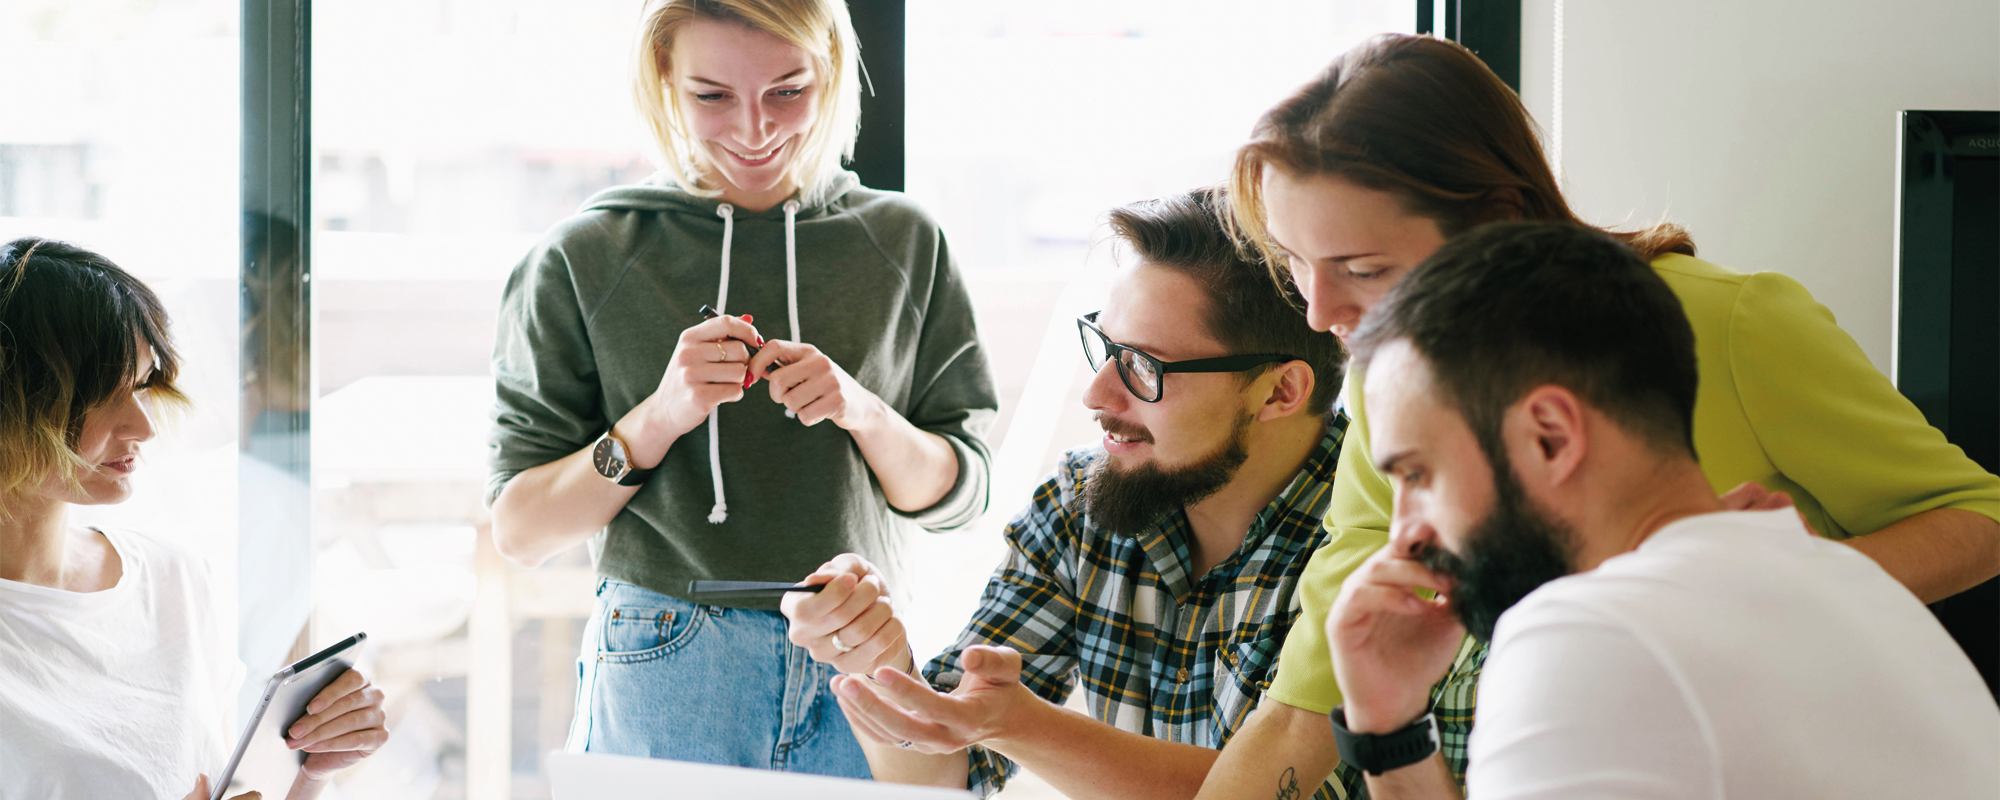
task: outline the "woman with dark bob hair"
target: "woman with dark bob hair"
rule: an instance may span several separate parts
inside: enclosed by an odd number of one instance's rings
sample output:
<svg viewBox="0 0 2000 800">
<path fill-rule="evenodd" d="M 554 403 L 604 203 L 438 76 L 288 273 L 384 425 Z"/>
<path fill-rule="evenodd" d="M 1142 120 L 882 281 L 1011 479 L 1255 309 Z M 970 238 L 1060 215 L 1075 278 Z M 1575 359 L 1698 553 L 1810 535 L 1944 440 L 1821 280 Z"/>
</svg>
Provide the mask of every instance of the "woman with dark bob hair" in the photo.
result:
<svg viewBox="0 0 2000 800">
<path fill-rule="evenodd" d="M 1693 434 L 1703 472 L 1727 505 L 1740 509 L 1793 506 L 1817 534 L 1851 544 L 1928 603 L 2000 575 L 2000 478 L 1984 471 L 1926 421 L 1799 282 L 1776 272 L 1741 273 L 1695 258 L 1695 244 L 1681 227 L 1665 223 L 1635 232 L 1610 232 L 1651 265 L 1678 297 L 1696 335 L 1699 379 Z M 1583 225 L 1558 188 L 1529 116 L 1517 96 L 1472 53 L 1458 44 L 1426 37 L 1387 34 L 1352 50 L 1261 118 L 1235 160 L 1228 220 L 1242 244 L 1262 252 L 1280 284 L 1289 281 L 1306 300 L 1309 324 L 1347 339 L 1373 305 L 1446 241 L 1492 220 L 1547 220 Z M 1303 613 L 1288 636 L 1268 698 L 1220 757 L 1202 797 L 1260 796 L 1290 778 L 1309 790 L 1337 767 L 1329 713 L 1347 690 L 1408 717 L 1380 722 L 1393 731 L 1431 710 L 1441 735 L 1445 767 L 1462 783 L 1484 643 L 1468 636 L 1445 680 L 1428 692 L 1382 698 L 1374 687 L 1336 686 L 1325 621 L 1347 575 L 1387 541 L 1396 491 L 1370 460 L 1370 435 L 1358 375 L 1349 375 L 1344 398 L 1351 421 L 1325 521 L 1329 537 L 1300 578 Z"/>
<path fill-rule="evenodd" d="M 180 364 L 162 303 L 144 284 L 99 254 L 59 241 L 25 237 L 0 245 L 0 687 L 0 798 L 208 798 L 206 771 L 222 768 L 233 746 L 233 703 L 244 669 L 229 651 L 215 610 L 207 565 L 174 543 L 139 532 L 72 525 L 68 506 L 120 503 L 129 497 L 142 446 L 154 436 L 154 409 L 188 404 L 175 384 Z M 358 762 L 385 743 L 383 694 L 351 669 L 317 696 L 291 731 L 291 746 L 307 753 L 288 797 L 316 798 L 334 772 Z"/>
</svg>

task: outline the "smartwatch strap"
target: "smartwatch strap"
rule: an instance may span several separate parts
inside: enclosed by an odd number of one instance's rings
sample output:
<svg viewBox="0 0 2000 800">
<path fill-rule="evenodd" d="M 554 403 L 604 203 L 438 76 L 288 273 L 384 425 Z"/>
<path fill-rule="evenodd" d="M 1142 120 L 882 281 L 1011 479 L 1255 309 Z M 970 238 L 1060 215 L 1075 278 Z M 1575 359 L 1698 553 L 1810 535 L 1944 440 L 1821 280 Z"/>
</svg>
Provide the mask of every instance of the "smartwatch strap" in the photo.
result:
<svg viewBox="0 0 2000 800">
<path fill-rule="evenodd" d="M 1357 734 L 1347 728 L 1343 706 L 1335 706 L 1329 714 L 1340 758 L 1348 764 L 1369 774 L 1376 775 L 1422 761 L 1439 750 L 1439 736 L 1433 715 L 1428 712 L 1401 729 L 1387 734 Z"/>
</svg>

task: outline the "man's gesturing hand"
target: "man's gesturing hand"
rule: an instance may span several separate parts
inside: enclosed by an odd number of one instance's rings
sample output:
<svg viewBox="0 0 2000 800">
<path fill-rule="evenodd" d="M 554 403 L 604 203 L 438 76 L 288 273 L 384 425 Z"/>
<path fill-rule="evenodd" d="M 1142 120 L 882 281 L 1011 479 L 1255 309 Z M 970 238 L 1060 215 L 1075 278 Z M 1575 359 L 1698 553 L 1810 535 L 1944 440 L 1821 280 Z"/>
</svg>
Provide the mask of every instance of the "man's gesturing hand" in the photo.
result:
<svg viewBox="0 0 2000 800">
<path fill-rule="evenodd" d="M 1419 542 L 1392 537 L 1391 543 L 1370 557 L 1346 580 L 1327 620 L 1327 630 L 1337 682 L 1345 698 L 1345 712 L 1349 729 L 1361 734 L 1394 732 L 1423 714 L 1429 705 L 1429 688 L 1446 672 L 1458 649 L 1465 631 L 1447 602 L 1448 580 L 1427 569 L 1417 559 Z M 1417 595 L 1418 588 L 1437 593 L 1428 600 Z"/>
<path fill-rule="evenodd" d="M 787 593 L 781 602 L 781 612 L 789 619 L 788 639 L 808 651 L 814 659 L 831 665 L 843 673 L 866 674 L 884 666 L 906 672 L 914 668 L 905 628 L 894 612 L 884 579 L 871 563 L 852 553 L 835 557 L 803 580 L 809 584 L 829 584 L 817 594 Z"/>
<path fill-rule="evenodd" d="M 1018 652 L 1004 647 L 974 646 L 962 651 L 961 662 L 964 672 L 958 687 L 948 695 L 905 673 L 887 669 L 877 670 L 870 680 L 850 675 L 833 678 L 833 690 L 853 729 L 875 741 L 899 746 L 908 741 L 910 750 L 932 754 L 952 753 L 1005 735 L 1016 712 L 1042 700 L 1020 682 L 1022 662 Z"/>
</svg>

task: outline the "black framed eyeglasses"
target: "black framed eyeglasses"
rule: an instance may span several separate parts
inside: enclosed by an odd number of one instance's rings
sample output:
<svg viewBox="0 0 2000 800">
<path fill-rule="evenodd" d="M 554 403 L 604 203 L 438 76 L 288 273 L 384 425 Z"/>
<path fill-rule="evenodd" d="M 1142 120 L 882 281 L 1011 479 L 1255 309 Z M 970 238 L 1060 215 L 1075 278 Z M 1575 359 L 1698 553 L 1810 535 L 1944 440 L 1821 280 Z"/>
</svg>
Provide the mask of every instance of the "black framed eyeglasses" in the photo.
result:
<svg viewBox="0 0 2000 800">
<path fill-rule="evenodd" d="M 1268 364 L 1302 360 L 1293 356 L 1278 354 L 1250 354 L 1167 362 L 1134 348 L 1113 342 L 1095 323 L 1099 312 L 1092 312 L 1076 319 L 1088 364 L 1095 371 L 1099 371 L 1107 359 L 1115 359 L 1119 376 L 1126 387 L 1136 398 L 1149 403 L 1158 402 L 1163 395 L 1164 375 L 1171 373 L 1213 373 L 1240 372 Z"/>
</svg>

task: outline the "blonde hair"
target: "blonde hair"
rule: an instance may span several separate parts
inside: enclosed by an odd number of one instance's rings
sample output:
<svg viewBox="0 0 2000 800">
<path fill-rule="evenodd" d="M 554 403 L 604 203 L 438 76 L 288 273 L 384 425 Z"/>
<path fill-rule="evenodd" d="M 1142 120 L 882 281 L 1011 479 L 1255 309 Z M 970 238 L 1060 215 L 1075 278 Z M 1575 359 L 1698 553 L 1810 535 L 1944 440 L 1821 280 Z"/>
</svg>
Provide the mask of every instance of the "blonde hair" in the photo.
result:
<svg viewBox="0 0 2000 800">
<path fill-rule="evenodd" d="M 804 50 L 810 59 L 816 83 L 817 120 L 788 167 L 788 177 L 801 188 L 805 203 L 817 203 L 841 168 L 841 162 L 852 158 L 860 118 L 860 85 L 857 79 L 858 44 L 844 0 L 648 0 L 642 17 L 634 89 L 636 105 L 660 150 L 664 168 L 687 190 L 705 196 L 716 196 L 722 190 L 714 184 L 687 125 L 679 94 L 669 83 L 673 75 L 670 60 L 676 32 L 689 21 L 703 19 L 738 23 L 779 38 Z"/>
<path fill-rule="evenodd" d="M 0 245 L 0 519 L 8 518 L 7 504 L 36 490 L 51 476 L 60 476 L 71 490 L 80 486 L 77 476 L 93 468 L 76 451 L 86 416 L 127 390 L 149 361 L 153 369 L 144 388 L 153 404 L 172 410 L 185 408 L 188 400 L 175 385 L 180 360 L 168 332 L 169 322 L 163 304 L 144 284 L 100 254 L 63 242 L 28 236 Z"/>
</svg>

